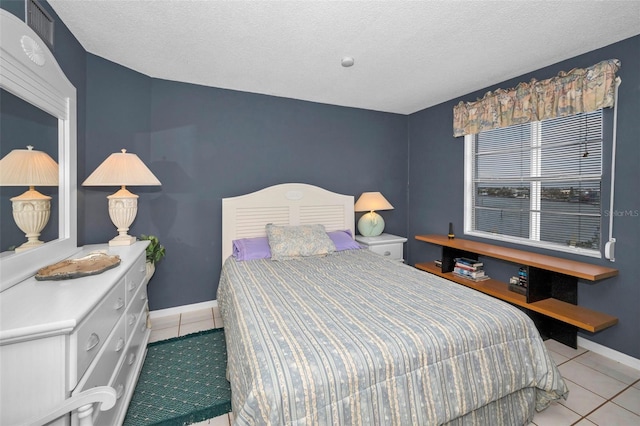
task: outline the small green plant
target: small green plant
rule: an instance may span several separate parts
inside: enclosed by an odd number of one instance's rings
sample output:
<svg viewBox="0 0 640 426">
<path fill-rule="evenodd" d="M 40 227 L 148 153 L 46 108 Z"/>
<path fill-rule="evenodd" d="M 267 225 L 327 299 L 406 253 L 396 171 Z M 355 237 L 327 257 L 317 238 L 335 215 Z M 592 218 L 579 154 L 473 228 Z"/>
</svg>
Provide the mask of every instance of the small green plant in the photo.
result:
<svg viewBox="0 0 640 426">
<path fill-rule="evenodd" d="M 154 264 L 160 261 L 165 256 L 166 252 L 165 247 L 160 244 L 159 240 L 156 236 L 150 235 L 146 235 L 142 234 L 140 238 L 142 240 L 147 240 L 151 242 L 146 249 L 146 261 Z"/>
</svg>

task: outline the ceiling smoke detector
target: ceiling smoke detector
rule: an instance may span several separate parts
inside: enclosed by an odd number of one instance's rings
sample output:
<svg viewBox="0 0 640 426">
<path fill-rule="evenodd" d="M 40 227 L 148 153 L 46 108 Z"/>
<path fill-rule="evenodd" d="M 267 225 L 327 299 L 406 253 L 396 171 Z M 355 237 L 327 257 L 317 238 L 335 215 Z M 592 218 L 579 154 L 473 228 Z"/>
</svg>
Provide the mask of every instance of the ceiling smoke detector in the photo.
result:
<svg viewBox="0 0 640 426">
<path fill-rule="evenodd" d="M 341 61 L 341 65 L 344 67 L 350 67 L 354 65 L 354 58 L 352 57 L 343 57 Z"/>
</svg>

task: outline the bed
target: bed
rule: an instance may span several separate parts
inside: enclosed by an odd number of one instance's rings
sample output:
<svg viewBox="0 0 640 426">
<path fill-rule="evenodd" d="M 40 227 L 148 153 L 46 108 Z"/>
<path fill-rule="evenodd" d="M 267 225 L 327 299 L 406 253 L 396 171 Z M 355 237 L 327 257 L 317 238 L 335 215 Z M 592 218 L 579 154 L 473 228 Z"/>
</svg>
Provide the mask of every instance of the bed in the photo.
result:
<svg viewBox="0 0 640 426">
<path fill-rule="evenodd" d="M 347 425 L 528 424 L 536 411 L 544 409 L 551 401 L 567 397 L 568 390 L 530 318 L 511 305 L 366 250 L 344 248 L 335 241 L 335 251 L 314 255 L 283 257 L 274 242 L 280 231 L 321 226 L 326 233 L 345 232 L 353 236 L 353 198 L 304 184 L 282 184 L 250 194 L 223 199 L 223 264 L 217 298 L 224 322 L 228 356 L 228 368 L 235 424 Z M 238 261 L 233 240 L 270 241 L 273 256 Z"/>
</svg>

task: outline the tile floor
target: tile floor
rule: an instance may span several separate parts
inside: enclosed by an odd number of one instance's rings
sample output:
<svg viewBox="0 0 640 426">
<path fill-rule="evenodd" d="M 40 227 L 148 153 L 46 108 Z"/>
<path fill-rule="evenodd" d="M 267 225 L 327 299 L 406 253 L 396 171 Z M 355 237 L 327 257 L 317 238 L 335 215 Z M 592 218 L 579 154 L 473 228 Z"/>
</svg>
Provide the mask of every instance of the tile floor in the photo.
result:
<svg viewBox="0 0 640 426">
<path fill-rule="evenodd" d="M 553 404 L 545 410 L 534 417 L 532 425 L 539 426 L 567 426 L 571 425 L 586 426 L 640 426 L 640 371 L 581 348 L 576 350 L 549 339 L 546 344 L 569 388 L 570 392 L 568 400 Z M 217 308 L 213 308 L 154 319 L 152 323 L 151 342 L 214 328 L 222 327 L 222 319 Z M 231 413 L 198 423 L 195 425 L 229 426 L 231 422 Z"/>
</svg>

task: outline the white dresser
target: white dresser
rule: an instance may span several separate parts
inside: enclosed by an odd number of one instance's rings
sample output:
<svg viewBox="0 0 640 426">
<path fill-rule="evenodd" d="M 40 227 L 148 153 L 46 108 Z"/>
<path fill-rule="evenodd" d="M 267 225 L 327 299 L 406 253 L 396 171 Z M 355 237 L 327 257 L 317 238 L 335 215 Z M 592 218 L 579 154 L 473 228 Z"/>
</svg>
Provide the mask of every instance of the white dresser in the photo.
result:
<svg viewBox="0 0 640 426">
<path fill-rule="evenodd" d="M 93 387 L 108 385 L 116 390 L 117 402 L 113 408 L 105 412 L 94 411 L 95 425 L 116 425 L 122 423 L 145 357 L 150 331 L 146 326 L 147 306 L 145 252 L 148 241 L 122 247 L 109 247 L 103 244 L 83 247 L 73 258 L 83 257 L 93 251 L 100 250 L 112 255 L 120 255 L 121 265 L 100 274 L 76 279 L 56 281 L 40 281 L 30 278 L 0 293 L 0 425 L 17 425 L 29 418 L 46 414 L 70 396 Z M 78 424 L 77 414 L 63 416 L 53 424 L 59 425 Z"/>
</svg>

